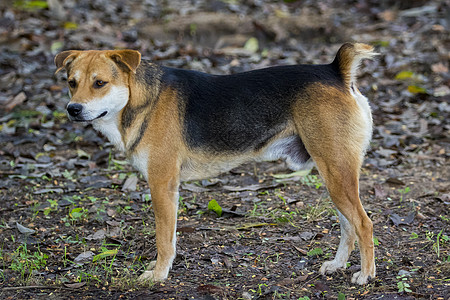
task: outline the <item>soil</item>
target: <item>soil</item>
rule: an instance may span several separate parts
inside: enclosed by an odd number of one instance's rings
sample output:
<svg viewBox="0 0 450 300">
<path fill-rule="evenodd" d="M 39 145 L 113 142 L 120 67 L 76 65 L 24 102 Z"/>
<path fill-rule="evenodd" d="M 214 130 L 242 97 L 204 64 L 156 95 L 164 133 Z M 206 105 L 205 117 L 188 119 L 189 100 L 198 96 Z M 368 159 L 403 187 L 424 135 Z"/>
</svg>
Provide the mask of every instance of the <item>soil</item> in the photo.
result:
<svg viewBox="0 0 450 300">
<path fill-rule="evenodd" d="M 169 1 L 159 4 L 155 1 L 20 1 L 0 5 L 0 174 L 0 299 L 219 299 L 450 299 L 450 245 L 449 132 L 450 128 L 449 21 L 450 6 L 448 1 L 311 1 Z M 336 212 L 317 171 L 292 175 L 283 161 L 246 164 L 216 178 L 181 184 L 177 236 L 177 255 L 167 281 L 147 286 L 137 285 L 136 279 L 150 261 L 156 258 L 154 219 L 147 183 L 126 163 L 126 158 L 89 125 L 69 123 L 65 115 L 65 105 L 69 100 L 63 74 L 54 76 L 53 56 L 61 50 L 129 48 L 140 50 L 143 56 L 165 65 L 220 74 L 228 74 L 274 65 L 330 62 L 341 44 L 348 40 L 374 44 L 380 54 L 375 61 L 364 62 L 358 80 L 361 92 L 370 99 L 374 120 L 374 136 L 361 171 L 360 197 L 374 225 L 377 274 L 366 286 L 351 284 L 351 275 L 359 269 L 359 251 L 355 250 L 349 259 L 348 268 L 327 276 L 319 275 L 321 263 L 333 258 L 339 245 L 340 229 Z M 212 199 L 222 208 L 221 217 L 211 208 Z"/>
</svg>

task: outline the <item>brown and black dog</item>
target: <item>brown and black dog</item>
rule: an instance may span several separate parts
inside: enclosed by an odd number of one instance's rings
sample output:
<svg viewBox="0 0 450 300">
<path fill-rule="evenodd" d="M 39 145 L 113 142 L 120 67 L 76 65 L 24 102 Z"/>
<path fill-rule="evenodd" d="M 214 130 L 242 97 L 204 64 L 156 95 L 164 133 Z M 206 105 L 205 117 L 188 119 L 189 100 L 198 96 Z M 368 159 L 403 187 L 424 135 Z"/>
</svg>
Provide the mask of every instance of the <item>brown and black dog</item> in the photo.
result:
<svg viewBox="0 0 450 300">
<path fill-rule="evenodd" d="M 340 48 L 333 63 L 325 65 L 301 65 L 273 67 L 230 75 L 217 76 L 194 71 L 168 68 L 141 59 L 140 52 L 132 50 L 83 51 L 64 51 L 55 57 L 57 72 L 64 68 L 67 70 L 71 99 L 67 107 L 68 117 L 75 122 L 91 122 L 94 128 L 102 133 L 119 149 L 125 152 L 132 164 L 147 180 L 150 187 L 156 223 L 157 260 L 139 277 L 141 281 L 161 281 L 166 279 L 176 253 L 176 225 L 179 181 L 200 179 L 217 175 L 247 161 L 285 159 L 290 167 L 295 170 L 314 163 L 324 180 L 330 195 L 339 212 L 341 228 L 341 238 L 335 259 L 324 263 L 320 270 L 323 275 L 344 267 L 357 239 L 361 257 L 361 270 L 353 275 L 352 282 L 364 284 L 375 275 L 373 226 L 362 205 L 359 196 L 359 174 L 364 155 L 372 135 L 372 118 L 368 100 L 356 88 L 356 72 L 361 60 L 375 55 L 371 46 L 359 43 L 347 43 Z"/>
</svg>

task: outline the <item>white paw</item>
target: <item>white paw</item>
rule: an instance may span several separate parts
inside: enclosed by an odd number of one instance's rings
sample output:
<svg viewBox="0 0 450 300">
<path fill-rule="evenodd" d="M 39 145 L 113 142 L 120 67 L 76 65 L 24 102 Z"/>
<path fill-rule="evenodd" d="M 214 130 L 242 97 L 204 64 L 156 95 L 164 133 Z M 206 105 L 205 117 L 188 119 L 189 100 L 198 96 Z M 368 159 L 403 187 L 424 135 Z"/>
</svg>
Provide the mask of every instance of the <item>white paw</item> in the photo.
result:
<svg viewBox="0 0 450 300">
<path fill-rule="evenodd" d="M 323 263 L 319 271 L 322 275 L 329 274 L 330 274 L 338 270 L 339 269 L 344 269 L 346 268 L 346 264 L 344 264 L 344 265 L 334 260 L 330 261 L 328 261 Z"/>
<path fill-rule="evenodd" d="M 353 274 L 351 282 L 354 283 L 361 285 L 367 284 L 369 276 L 368 274 L 364 274 L 360 271 Z"/>
<path fill-rule="evenodd" d="M 361 285 L 367 284 L 368 280 L 372 278 L 372 279 L 375 278 L 376 274 L 376 268 L 374 263 L 370 269 L 369 267 L 369 272 L 365 273 L 364 273 L 361 271 L 357 272 L 353 274 L 351 282 L 354 283 Z"/>
<path fill-rule="evenodd" d="M 138 282 L 141 283 L 152 283 L 164 281 L 168 276 L 168 272 L 158 272 L 154 270 L 156 265 L 156 261 L 151 261 L 148 266 L 146 271 L 143 272 L 138 278 Z"/>
<path fill-rule="evenodd" d="M 138 278 L 138 282 L 141 283 L 150 283 L 161 282 L 167 279 L 168 275 L 167 273 L 163 272 L 157 272 L 154 270 L 150 271 L 144 271 Z"/>
<path fill-rule="evenodd" d="M 152 260 L 154 261 L 150 261 L 150 262 L 146 269 L 147 271 L 152 270 L 155 268 L 156 264 L 156 260 Z"/>
<path fill-rule="evenodd" d="M 144 271 L 138 278 L 138 282 L 141 283 L 151 283 L 155 282 L 155 276 L 153 271 Z"/>
</svg>

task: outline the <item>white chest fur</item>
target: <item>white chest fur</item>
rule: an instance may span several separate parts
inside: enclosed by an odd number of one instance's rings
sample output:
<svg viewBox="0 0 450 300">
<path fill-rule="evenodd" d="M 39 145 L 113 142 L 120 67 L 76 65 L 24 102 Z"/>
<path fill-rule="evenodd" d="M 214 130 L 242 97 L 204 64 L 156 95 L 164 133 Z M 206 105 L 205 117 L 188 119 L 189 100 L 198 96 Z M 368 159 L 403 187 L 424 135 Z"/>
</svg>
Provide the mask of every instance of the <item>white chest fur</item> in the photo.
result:
<svg viewBox="0 0 450 300">
<path fill-rule="evenodd" d="M 130 157 L 130 162 L 134 168 L 140 172 L 144 177 L 147 181 L 148 179 L 148 158 L 149 152 L 146 150 L 140 150 L 133 153 Z"/>
<path fill-rule="evenodd" d="M 107 137 L 110 142 L 119 150 L 123 152 L 126 151 L 124 143 L 120 132 L 118 126 L 117 119 L 113 119 L 105 120 L 101 119 L 93 122 L 93 127 Z M 132 154 L 129 158 L 131 165 L 137 170 L 147 179 L 148 175 L 148 158 L 149 152 L 145 150 L 139 150 Z"/>
<path fill-rule="evenodd" d="M 117 118 L 112 118 L 107 120 L 101 119 L 97 120 L 93 122 L 93 127 L 107 137 L 110 142 L 118 149 L 121 151 L 125 151 L 125 146 L 123 142 L 121 134 L 119 130 Z"/>
</svg>

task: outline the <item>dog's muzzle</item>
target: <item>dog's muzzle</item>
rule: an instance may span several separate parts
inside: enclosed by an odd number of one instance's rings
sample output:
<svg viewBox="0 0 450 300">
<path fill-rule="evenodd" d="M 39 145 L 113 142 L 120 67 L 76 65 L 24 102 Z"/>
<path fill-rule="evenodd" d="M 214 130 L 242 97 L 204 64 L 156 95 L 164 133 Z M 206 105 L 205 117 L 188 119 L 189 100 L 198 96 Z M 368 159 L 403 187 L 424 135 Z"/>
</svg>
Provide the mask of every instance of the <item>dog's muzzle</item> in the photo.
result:
<svg viewBox="0 0 450 300">
<path fill-rule="evenodd" d="M 76 103 L 72 103 L 74 104 L 70 104 L 67 106 L 67 110 L 69 117 L 69 119 L 76 122 L 91 122 L 107 115 L 108 111 L 105 111 L 101 113 L 97 116 L 93 118 L 89 116 L 89 113 L 84 112 L 84 108 L 83 105 Z"/>
</svg>

